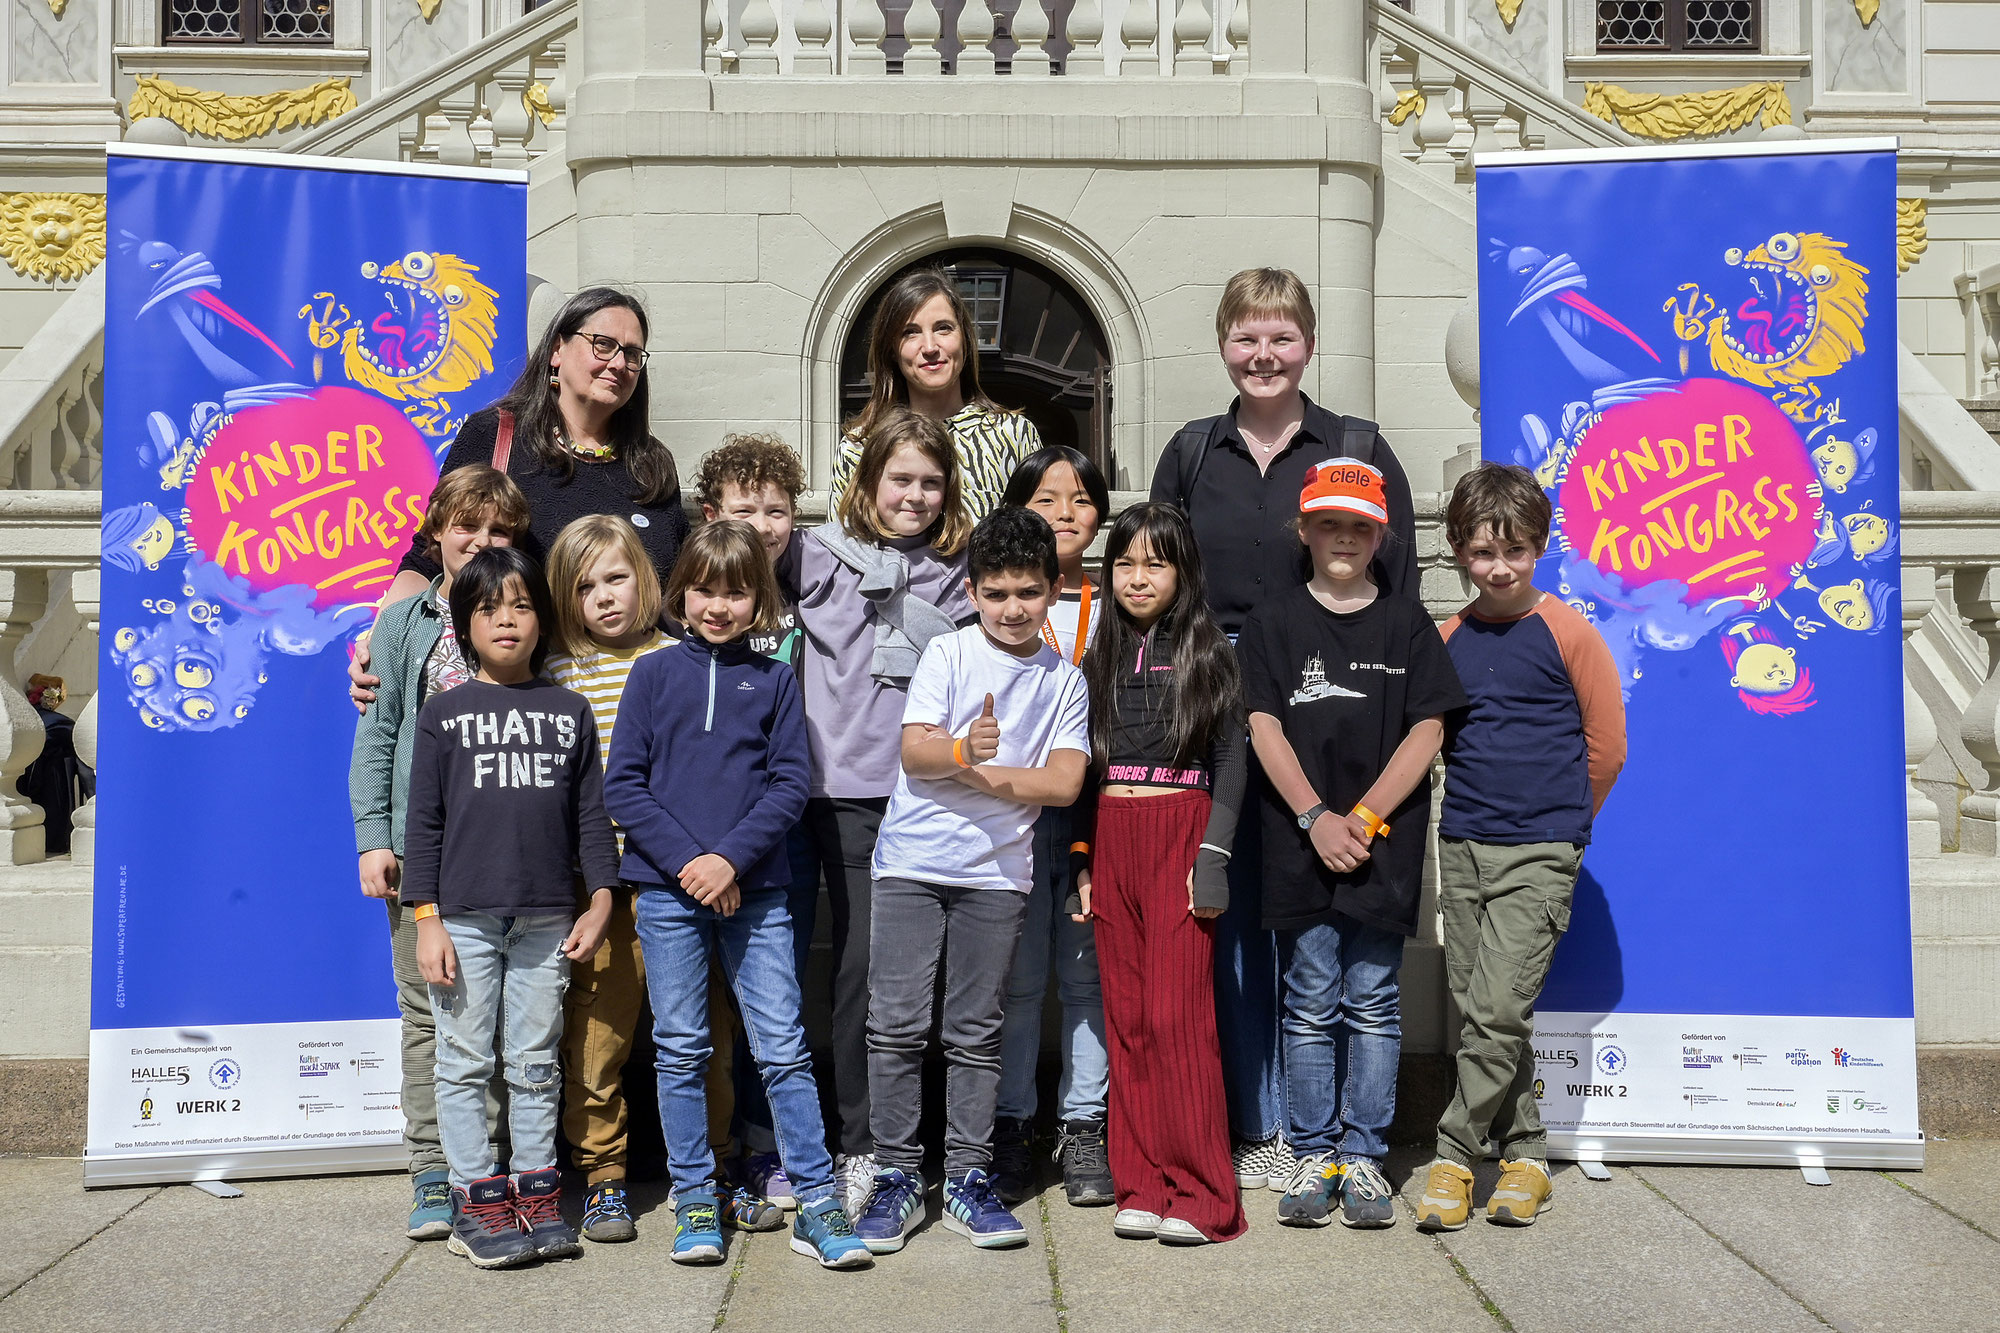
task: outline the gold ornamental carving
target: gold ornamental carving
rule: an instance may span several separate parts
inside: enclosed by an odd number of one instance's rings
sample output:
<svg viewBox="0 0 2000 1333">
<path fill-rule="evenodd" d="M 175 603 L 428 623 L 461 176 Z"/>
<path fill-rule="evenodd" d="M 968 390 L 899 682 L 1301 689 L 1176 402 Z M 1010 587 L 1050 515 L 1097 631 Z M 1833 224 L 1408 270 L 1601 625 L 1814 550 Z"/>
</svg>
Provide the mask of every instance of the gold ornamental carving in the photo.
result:
<svg viewBox="0 0 2000 1333">
<path fill-rule="evenodd" d="M 539 81 L 529 84 L 522 95 L 526 108 L 546 126 L 553 125 L 556 119 L 556 112 L 549 98 L 546 84 Z"/>
<path fill-rule="evenodd" d="M 1523 0 L 1496 0 L 1496 7 L 1506 28 L 1511 32 L 1523 4 Z"/>
<path fill-rule="evenodd" d="M 54 17 L 60 20 L 63 16 L 67 7 L 68 0 L 48 0 L 49 7 Z"/>
<path fill-rule="evenodd" d="M 253 95 L 244 95 L 189 88 L 155 76 L 139 76 L 127 110 L 130 118 L 163 117 L 190 133 L 231 141 L 256 138 L 276 130 L 315 125 L 353 110 L 357 103 L 348 76 L 332 77 L 303 88 Z"/>
<path fill-rule="evenodd" d="M 1864 28 L 1871 24 L 1879 11 L 1880 0 L 1854 0 L 1854 6 L 1861 23 Z"/>
<path fill-rule="evenodd" d="M 1586 111 L 1639 137 L 1663 141 L 1716 136 L 1740 129 L 1756 117 L 1764 129 L 1793 123 L 1793 109 L 1781 81 L 1767 81 L 1726 88 L 1670 95 L 1637 93 L 1609 83 L 1587 82 L 1583 106 Z"/>
<path fill-rule="evenodd" d="M 103 259 L 106 252 L 106 196 L 102 194 L 30 192 L 0 194 L 0 254 L 17 274 L 38 281 L 73 280 L 90 273 Z"/>
<path fill-rule="evenodd" d="M 1400 126 L 1413 115 L 1421 118 L 1426 105 L 1426 96 L 1421 90 L 1411 89 L 1399 93 L 1396 104 L 1388 118 L 1391 125 Z"/>
<path fill-rule="evenodd" d="M 434 19 L 442 4 L 442 0 L 417 0 L 421 16 L 427 24 Z"/>
<path fill-rule="evenodd" d="M 1927 221 L 1927 200 L 1920 198 L 1897 199 L 1897 252 L 1899 273 L 1911 268 L 1928 248 Z"/>
</svg>

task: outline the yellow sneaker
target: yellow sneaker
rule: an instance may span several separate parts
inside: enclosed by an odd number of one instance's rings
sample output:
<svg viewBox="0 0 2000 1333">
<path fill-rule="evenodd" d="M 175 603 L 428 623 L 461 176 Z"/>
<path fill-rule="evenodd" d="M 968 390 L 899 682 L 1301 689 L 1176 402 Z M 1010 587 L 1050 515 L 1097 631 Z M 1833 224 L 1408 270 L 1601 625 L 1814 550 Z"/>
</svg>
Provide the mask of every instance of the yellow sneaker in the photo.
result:
<svg viewBox="0 0 2000 1333">
<path fill-rule="evenodd" d="M 1438 1158 L 1429 1168 L 1425 1189 L 1416 1209 L 1418 1230 L 1427 1232 L 1459 1230 L 1466 1226 L 1470 1213 L 1473 1176 L 1469 1170 L 1454 1162 Z"/>
<path fill-rule="evenodd" d="M 1528 1159 L 1502 1160 L 1502 1175 L 1489 1199 L 1488 1220 L 1496 1225 L 1527 1227 L 1552 1207 L 1552 1184 L 1545 1164 Z"/>
</svg>

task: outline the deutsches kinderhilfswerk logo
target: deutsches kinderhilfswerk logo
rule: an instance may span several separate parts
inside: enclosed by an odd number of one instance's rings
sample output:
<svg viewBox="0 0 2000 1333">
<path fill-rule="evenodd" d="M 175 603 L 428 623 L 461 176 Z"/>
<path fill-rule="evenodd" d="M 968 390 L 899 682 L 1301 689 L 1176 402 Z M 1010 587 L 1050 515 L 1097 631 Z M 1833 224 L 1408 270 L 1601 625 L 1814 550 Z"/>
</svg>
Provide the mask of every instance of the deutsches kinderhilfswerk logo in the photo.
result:
<svg viewBox="0 0 2000 1333">
<path fill-rule="evenodd" d="M 224 1058 L 212 1062 L 207 1075 L 213 1087 L 222 1090 L 231 1090 L 238 1086 L 242 1077 L 241 1067 L 234 1059 Z"/>
</svg>

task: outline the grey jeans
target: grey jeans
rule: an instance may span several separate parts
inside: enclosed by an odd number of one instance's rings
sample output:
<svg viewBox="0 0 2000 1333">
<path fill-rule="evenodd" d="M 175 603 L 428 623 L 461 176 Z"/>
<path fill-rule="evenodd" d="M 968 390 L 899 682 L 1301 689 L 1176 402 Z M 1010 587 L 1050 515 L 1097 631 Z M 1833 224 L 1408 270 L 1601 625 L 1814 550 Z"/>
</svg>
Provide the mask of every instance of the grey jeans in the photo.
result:
<svg viewBox="0 0 2000 1333">
<path fill-rule="evenodd" d="M 879 1168 L 920 1173 L 921 1064 L 930 1032 L 938 968 L 945 966 L 945 984 L 939 1031 L 947 1064 L 945 1169 L 948 1177 L 990 1167 L 993 1124 L 1001 1070 L 1001 1037 L 1005 995 L 1027 907 L 1027 893 L 935 885 L 900 879 L 874 881 L 869 980 L 871 993 L 867 1029 L 870 1120 Z"/>
</svg>

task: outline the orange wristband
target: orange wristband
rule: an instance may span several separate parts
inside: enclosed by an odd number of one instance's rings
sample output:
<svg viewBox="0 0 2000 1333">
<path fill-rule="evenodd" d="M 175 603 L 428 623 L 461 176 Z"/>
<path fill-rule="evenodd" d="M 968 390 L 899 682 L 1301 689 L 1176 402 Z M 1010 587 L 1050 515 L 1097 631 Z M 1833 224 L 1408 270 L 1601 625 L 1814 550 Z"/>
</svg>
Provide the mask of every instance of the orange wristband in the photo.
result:
<svg viewBox="0 0 2000 1333">
<path fill-rule="evenodd" d="M 1078 853 L 1088 856 L 1091 852 L 1092 848 L 1090 843 L 1081 841 L 1071 843 L 1069 850 L 1073 853 Z"/>
<path fill-rule="evenodd" d="M 1386 836 L 1389 832 L 1389 827 L 1378 815 L 1363 804 L 1357 803 L 1351 812 L 1364 820 L 1370 837 Z"/>
<path fill-rule="evenodd" d="M 422 903 L 416 905 L 413 909 L 414 920 L 421 921 L 436 917 L 440 914 L 436 903 Z"/>
<path fill-rule="evenodd" d="M 955 738 L 952 752 L 955 763 L 962 768 L 968 768 L 972 766 L 964 757 L 964 738 Z"/>
</svg>

